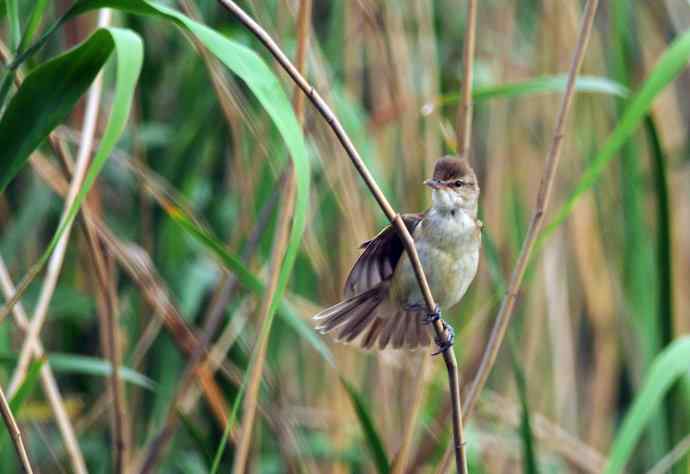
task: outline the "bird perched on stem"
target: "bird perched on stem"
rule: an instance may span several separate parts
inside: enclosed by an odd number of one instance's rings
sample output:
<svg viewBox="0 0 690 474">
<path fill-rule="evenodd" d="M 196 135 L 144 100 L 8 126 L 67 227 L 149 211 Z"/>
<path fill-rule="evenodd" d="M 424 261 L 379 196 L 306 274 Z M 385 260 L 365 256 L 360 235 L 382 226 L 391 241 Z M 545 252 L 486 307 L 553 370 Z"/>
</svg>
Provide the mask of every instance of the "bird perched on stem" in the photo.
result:
<svg viewBox="0 0 690 474">
<path fill-rule="evenodd" d="M 402 215 L 403 221 L 412 236 L 430 288 L 437 302 L 437 310 L 429 314 L 411 263 L 404 249 L 404 244 L 391 224 L 372 239 L 362 244 L 363 252 L 354 265 L 345 283 L 345 299 L 313 316 L 319 323 L 316 329 L 322 333 L 335 333 L 338 341 L 356 344 L 365 349 L 405 348 L 413 349 L 430 345 L 431 341 L 428 324 L 441 318 L 441 311 L 451 307 L 460 301 L 476 275 L 481 244 L 481 221 L 476 218 L 480 191 L 474 171 L 465 159 L 443 157 L 436 162 L 432 178 L 423 182 L 432 189 L 432 207 L 423 213 Z M 444 322 L 451 335 L 449 345 L 436 341 L 440 348 L 439 352 L 447 350 L 452 343 L 453 330 Z"/>
</svg>

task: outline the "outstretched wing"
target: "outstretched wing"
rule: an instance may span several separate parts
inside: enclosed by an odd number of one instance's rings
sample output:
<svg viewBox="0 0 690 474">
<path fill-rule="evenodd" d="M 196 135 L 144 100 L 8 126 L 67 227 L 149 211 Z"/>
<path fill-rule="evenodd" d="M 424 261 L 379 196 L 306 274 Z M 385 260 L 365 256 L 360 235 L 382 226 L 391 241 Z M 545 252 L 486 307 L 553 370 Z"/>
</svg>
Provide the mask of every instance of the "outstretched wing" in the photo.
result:
<svg viewBox="0 0 690 474">
<path fill-rule="evenodd" d="M 345 297 L 349 298 L 372 288 L 381 282 L 390 279 L 404 250 L 404 245 L 393 225 L 389 225 L 371 240 L 364 242 L 360 247 L 365 249 L 354 265 L 345 283 Z M 417 214 L 403 214 L 402 218 L 409 232 L 413 233 L 416 227 L 423 218 L 424 213 Z"/>
</svg>

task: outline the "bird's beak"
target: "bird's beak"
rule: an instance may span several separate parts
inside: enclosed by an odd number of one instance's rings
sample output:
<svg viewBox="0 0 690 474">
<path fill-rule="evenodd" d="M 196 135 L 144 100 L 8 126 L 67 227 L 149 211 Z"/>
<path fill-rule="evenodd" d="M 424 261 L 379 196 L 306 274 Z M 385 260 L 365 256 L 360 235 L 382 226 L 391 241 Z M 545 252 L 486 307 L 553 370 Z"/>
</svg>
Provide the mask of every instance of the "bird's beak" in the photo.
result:
<svg viewBox="0 0 690 474">
<path fill-rule="evenodd" d="M 424 184 L 435 190 L 437 190 L 441 188 L 441 184 L 439 180 L 435 179 L 428 179 L 424 181 Z"/>
</svg>

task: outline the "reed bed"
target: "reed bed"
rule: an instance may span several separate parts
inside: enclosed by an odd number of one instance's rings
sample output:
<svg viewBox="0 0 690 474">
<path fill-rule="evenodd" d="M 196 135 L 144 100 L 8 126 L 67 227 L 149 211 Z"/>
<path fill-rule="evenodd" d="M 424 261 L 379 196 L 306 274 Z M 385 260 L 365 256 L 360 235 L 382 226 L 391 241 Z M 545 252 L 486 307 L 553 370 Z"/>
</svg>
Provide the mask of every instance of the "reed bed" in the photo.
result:
<svg viewBox="0 0 690 474">
<path fill-rule="evenodd" d="M 476 19 L 469 22 L 467 1 L 425 0 L 403 2 L 278 0 L 237 3 L 269 35 L 329 107 L 350 141 L 351 151 L 324 117 L 259 39 L 226 8 L 234 2 L 86 0 L 63 2 L 7 0 L 0 11 L 0 242 L 0 382 L 4 421 L 0 434 L 0 472 L 341 473 L 349 472 L 442 473 L 453 469 L 452 401 L 443 359 L 424 351 L 362 352 L 315 333 L 309 317 L 342 297 L 342 285 L 363 243 L 399 212 L 415 212 L 430 204 L 422 183 L 438 157 L 459 152 L 470 158 L 482 188 L 483 249 L 478 276 L 460 305 L 444 315 L 457 329 L 455 349 L 464 411 L 464 452 L 469 473 L 526 472 L 690 472 L 690 70 L 690 4 L 681 0 L 658 2 L 476 2 Z M 393 211 L 382 211 L 360 173 L 365 166 Z M 579 49 L 583 55 L 567 111 L 568 72 Z M 579 33 L 590 12 L 594 19 L 586 48 Z M 543 177 L 551 174 L 550 195 L 539 191 Z M 490 337 L 499 314 L 506 332 Z M 352 149 L 362 159 L 360 168 L 351 165 Z"/>
</svg>

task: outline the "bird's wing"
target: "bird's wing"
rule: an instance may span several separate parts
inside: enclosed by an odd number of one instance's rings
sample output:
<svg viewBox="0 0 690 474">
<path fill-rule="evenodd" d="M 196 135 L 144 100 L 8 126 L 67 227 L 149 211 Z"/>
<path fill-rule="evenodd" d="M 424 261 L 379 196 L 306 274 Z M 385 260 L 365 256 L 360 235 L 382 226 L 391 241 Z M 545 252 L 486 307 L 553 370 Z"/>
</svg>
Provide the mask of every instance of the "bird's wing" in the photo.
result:
<svg viewBox="0 0 690 474">
<path fill-rule="evenodd" d="M 361 246 L 364 250 L 354 265 L 345 283 L 345 297 L 348 298 L 372 288 L 381 282 L 390 279 L 404 250 L 404 245 L 393 225 L 389 225 L 373 238 L 365 242 Z M 402 218 L 409 232 L 412 233 L 424 216 L 423 212 L 418 214 L 403 214 Z"/>
</svg>

